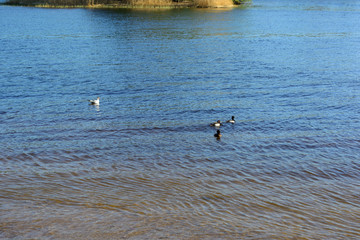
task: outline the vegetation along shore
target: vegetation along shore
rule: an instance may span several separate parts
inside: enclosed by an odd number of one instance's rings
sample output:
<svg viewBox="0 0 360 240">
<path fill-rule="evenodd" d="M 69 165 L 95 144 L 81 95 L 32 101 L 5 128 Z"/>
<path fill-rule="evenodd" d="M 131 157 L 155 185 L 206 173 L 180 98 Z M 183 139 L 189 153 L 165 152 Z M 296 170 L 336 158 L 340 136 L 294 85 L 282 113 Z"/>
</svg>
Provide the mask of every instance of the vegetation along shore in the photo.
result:
<svg viewBox="0 0 360 240">
<path fill-rule="evenodd" d="M 35 7 L 54 8 L 185 8 L 194 7 L 201 8 L 224 7 L 230 7 L 249 4 L 251 0 L 9 0 L 4 4 L 8 5 L 29 6 Z"/>
</svg>

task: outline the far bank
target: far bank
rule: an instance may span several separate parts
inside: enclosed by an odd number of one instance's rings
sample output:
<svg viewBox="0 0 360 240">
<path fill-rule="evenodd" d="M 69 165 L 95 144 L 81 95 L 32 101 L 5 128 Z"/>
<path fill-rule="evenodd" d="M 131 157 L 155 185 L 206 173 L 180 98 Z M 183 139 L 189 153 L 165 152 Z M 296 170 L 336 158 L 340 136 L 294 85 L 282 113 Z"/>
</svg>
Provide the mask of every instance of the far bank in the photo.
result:
<svg viewBox="0 0 360 240">
<path fill-rule="evenodd" d="M 49 8 L 114 8 L 112 9 L 121 8 L 224 8 L 240 6 L 246 6 L 250 4 L 251 0 L 9 0 L 4 3 L 5 5 L 22 6 L 38 7 Z"/>
</svg>

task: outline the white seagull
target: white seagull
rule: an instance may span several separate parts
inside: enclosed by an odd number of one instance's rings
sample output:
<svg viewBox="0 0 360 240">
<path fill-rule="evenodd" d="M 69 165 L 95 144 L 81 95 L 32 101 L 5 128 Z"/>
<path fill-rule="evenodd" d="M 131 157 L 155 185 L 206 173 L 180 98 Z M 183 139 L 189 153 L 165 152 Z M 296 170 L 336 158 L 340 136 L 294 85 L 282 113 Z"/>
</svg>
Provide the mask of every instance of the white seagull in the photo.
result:
<svg viewBox="0 0 360 240">
<path fill-rule="evenodd" d="M 98 98 L 94 100 L 89 100 L 90 104 L 93 105 L 99 105 L 100 103 L 100 97 L 96 97 Z"/>
</svg>

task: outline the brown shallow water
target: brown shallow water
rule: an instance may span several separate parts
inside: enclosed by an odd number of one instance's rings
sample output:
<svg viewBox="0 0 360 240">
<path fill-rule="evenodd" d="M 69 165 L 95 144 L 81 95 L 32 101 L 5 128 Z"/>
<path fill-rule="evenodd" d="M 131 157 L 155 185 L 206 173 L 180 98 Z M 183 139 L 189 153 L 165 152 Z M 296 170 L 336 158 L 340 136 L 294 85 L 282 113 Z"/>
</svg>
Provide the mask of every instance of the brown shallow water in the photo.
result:
<svg viewBox="0 0 360 240">
<path fill-rule="evenodd" d="M 86 156 L 75 159 L 68 158 L 60 165 L 72 165 L 64 169 L 53 162 L 39 161 L 37 156 L 20 156 L 33 159 L 33 165 L 14 171 L 3 171 L 1 177 L 1 235 L 6 238 L 101 239 L 260 239 L 355 239 L 359 237 L 359 186 L 358 181 L 360 166 L 354 162 L 347 168 L 353 172 L 342 172 L 341 168 L 331 167 L 311 167 L 307 164 L 299 164 L 298 169 L 287 169 L 281 166 L 265 169 L 260 165 L 244 162 L 238 165 L 231 164 L 221 164 L 213 159 L 192 159 L 188 156 L 183 163 L 169 164 L 144 163 L 140 168 L 130 164 L 126 166 L 120 162 L 101 166 L 89 166 Z M 25 168 L 33 168 L 30 172 Z"/>
</svg>

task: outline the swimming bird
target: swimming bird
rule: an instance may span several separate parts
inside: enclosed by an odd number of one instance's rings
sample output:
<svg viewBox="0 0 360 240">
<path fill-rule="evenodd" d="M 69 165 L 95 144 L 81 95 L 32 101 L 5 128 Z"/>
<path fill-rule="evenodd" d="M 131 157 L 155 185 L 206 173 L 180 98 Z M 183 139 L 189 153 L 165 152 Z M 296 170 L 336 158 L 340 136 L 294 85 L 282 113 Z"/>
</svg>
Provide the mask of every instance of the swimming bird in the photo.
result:
<svg viewBox="0 0 360 240">
<path fill-rule="evenodd" d="M 221 138 L 222 134 L 221 136 L 220 130 L 217 130 L 217 133 L 214 134 L 214 137 L 219 138 Z"/>
<path fill-rule="evenodd" d="M 216 121 L 218 122 L 212 123 L 211 122 L 210 126 L 220 127 L 222 124 L 220 120 Z"/>
<path fill-rule="evenodd" d="M 235 123 L 235 118 L 236 117 L 232 116 L 231 120 L 227 120 L 228 123 Z"/>
<path fill-rule="evenodd" d="M 99 105 L 100 103 L 100 97 L 96 97 L 98 98 L 94 100 L 89 100 L 90 104 L 93 105 Z"/>
</svg>

